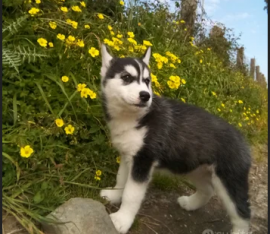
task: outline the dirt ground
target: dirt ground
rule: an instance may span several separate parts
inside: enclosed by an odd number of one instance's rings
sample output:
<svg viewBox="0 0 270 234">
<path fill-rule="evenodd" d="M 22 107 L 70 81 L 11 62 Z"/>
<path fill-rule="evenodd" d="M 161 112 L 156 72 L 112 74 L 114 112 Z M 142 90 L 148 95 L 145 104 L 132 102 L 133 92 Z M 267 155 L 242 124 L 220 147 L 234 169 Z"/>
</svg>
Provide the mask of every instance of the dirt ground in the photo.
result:
<svg viewBox="0 0 270 234">
<path fill-rule="evenodd" d="M 190 212 L 184 210 L 175 202 L 180 195 L 185 195 L 192 194 L 194 191 L 187 187 L 181 186 L 177 190 L 170 192 L 163 191 L 156 188 L 150 187 L 145 200 L 141 208 L 133 226 L 129 232 L 129 234 L 209 234 L 224 234 L 230 233 L 231 225 L 225 210 L 220 201 L 215 195 L 206 206 L 198 210 Z M 268 164 L 266 160 L 262 162 L 253 164 L 250 175 L 250 196 L 252 213 L 251 228 L 251 234 L 268 234 Z M 27 233 L 13 217 L 4 215 L 2 222 L 2 233 L 7 234 L 25 234 Z M 112 212 L 117 210 L 117 207 L 107 206 L 108 210 Z"/>
</svg>

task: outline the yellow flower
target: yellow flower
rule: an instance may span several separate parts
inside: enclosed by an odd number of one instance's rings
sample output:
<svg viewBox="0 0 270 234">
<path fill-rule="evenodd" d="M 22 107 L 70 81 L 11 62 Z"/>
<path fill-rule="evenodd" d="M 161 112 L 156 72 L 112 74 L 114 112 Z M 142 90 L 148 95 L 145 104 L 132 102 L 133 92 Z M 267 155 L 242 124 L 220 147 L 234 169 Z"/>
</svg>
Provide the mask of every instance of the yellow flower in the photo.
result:
<svg viewBox="0 0 270 234">
<path fill-rule="evenodd" d="M 108 29 L 111 31 L 113 29 L 112 26 L 108 25 Z"/>
<path fill-rule="evenodd" d="M 66 22 L 74 28 L 77 29 L 78 23 L 78 22 L 70 20 L 71 19 L 67 19 Z"/>
<path fill-rule="evenodd" d="M 120 160 L 120 156 L 119 156 L 117 158 L 116 156 L 116 161 L 119 165 L 121 158 Z"/>
<path fill-rule="evenodd" d="M 102 180 L 101 179 L 100 177 L 96 176 L 93 178 L 98 181 Z"/>
<path fill-rule="evenodd" d="M 242 100 L 238 100 L 239 105 L 240 104 L 243 104 L 243 101 Z"/>
<path fill-rule="evenodd" d="M 56 119 L 55 122 L 58 127 L 62 127 L 64 125 L 64 121 L 61 119 Z"/>
<path fill-rule="evenodd" d="M 202 61 L 204 60 L 200 59 L 200 63 L 204 62 Z"/>
<path fill-rule="evenodd" d="M 87 94 L 88 95 L 90 89 L 88 88 L 82 88 L 81 93 L 81 97 L 83 98 L 87 98 Z"/>
<path fill-rule="evenodd" d="M 83 90 L 86 86 L 86 84 L 82 84 L 80 82 L 77 86 L 77 91 L 80 91 L 78 92 L 82 91 L 82 88 Z"/>
<path fill-rule="evenodd" d="M 210 49 L 212 48 L 207 48 L 208 51 L 212 50 Z"/>
<path fill-rule="evenodd" d="M 175 69 L 176 68 L 174 64 L 171 63 L 170 66 L 171 67 Z"/>
<path fill-rule="evenodd" d="M 143 45 L 148 46 L 152 46 L 152 43 L 148 41 L 144 40 L 143 41 Z"/>
<path fill-rule="evenodd" d="M 178 76 L 170 76 L 168 81 L 167 82 L 168 86 L 172 89 L 177 89 L 180 85 L 180 77 Z"/>
<path fill-rule="evenodd" d="M 54 44 L 51 42 L 47 43 L 49 44 L 49 47 L 54 47 Z"/>
<path fill-rule="evenodd" d="M 259 110 L 256 110 L 256 113 L 259 114 Z"/>
<path fill-rule="evenodd" d="M 139 21 L 138 26 L 141 26 L 141 23 Z"/>
<path fill-rule="evenodd" d="M 75 129 L 72 125 L 68 125 L 68 126 L 64 128 L 65 131 L 67 135 L 70 134 L 72 135 Z"/>
<path fill-rule="evenodd" d="M 130 52 L 134 52 L 134 48 L 131 46 L 129 46 L 128 49 Z"/>
<path fill-rule="evenodd" d="M 113 41 L 109 41 L 111 40 L 105 38 L 104 41 L 104 43 L 110 46 L 114 46 L 114 45 Z"/>
<path fill-rule="evenodd" d="M 78 40 L 76 44 L 80 47 L 84 47 L 84 41 L 79 39 Z"/>
<path fill-rule="evenodd" d="M 114 47 L 115 50 L 119 51 L 120 49 L 120 47 L 116 45 Z"/>
<path fill-rule="evenodd" d="M 96 16 L 98 16 L 98 18 L 103 20 L 104 18 L 103 14 L 100 13 Z"/>
<path fill-rule="evenodd" d="M 186 103 L 185 99 L 183 98 L 181 98 L 182 102 Z"/>
<path fill-rule="evenodd" d="M 80 2 L 80 3 L 82 7 L 86 7 L 86 5 L 84 1 Z"/>
<path fill-rule="evenodd" d="M 79 6 L 73 6 L 71 7 L 73 11 L 78 12 L 82 12 Z"/>
<path fill-rule="evenodd" d="M 68 12 L 68 8 L 66 7 L 61 7 L 61 9 L 60 7 L 61 11 L 66 12 L 64 13 Z"/>
<path fill-rule="evenodd" d="M 71 24 L 73 28 L 77 29 L 78 23 L 79 22 L 73 21 L 72 20 Z"/>
<path fill-rule="evenodd" d="M 35 0 L 36 4 L 40 4 L 41 2 L 41 0 Z"/>
<path fill-rule="evenodd" d="M 36 41 L 41 45 L 39 46 L 46 47 L 47 47 L 47 40 L 43 38 L 40 38 Z"/>
<path fill-rule="evenodd" d="M 20 153 L 21 157 L 23 157 L 27 158 L 31 156 L 31 155 L 34 151 L 31 147 L 30 145 L 26 145 L 25 147 L 21 147 L 20 149 Z"/>
<path fill-rule="evenodd" d="M 85 29 L 90 29 L 90 25 L 87 24 L 85 25 L 84 26 Z"/>
<path fill-rule="evenodd" d="M 224 108 L 225 108 L 225 104 L 223 103 L 220 105 Z"/>
<path fill-rule="evenodd" d="M 129 32 L 127 33 L 130 38 L 134 38 L 135 36 L 133 32 Z"/>
<path fill-rule="evenodd" d="M 154 95 L 155 94 L 158 96 L 160 96 L 160 93 L 156 91 L 154 91 Z"/>
<path fill-rule="evenodd" d="M 31 16 L 33 16 L 37 14 L 40 10 L 37 8 L 32 7 L 28 12 Z"/>
<path fill-rule="evenodd" d="M 69 45 L 74 43 L 75 41 L 75 37 L 70 35 L 71 36 L 68 36 L 67 40 L 66 38 L 66 43 L 69 44 Z"/>
<path fill-rule="evenodd" d="M 88 52 L 89 52 L 89 54 L 93 57 L 95 57 L 99 55 L 99 49 L 98 51 L 95 47 L 91 47 Z"/>
<path fill-rule="evenodd" d="M 216 109 L 220 112 L 221 112 L 221 109 L 219 108 Z"/>
<path fill-rule="evenodd" d="M 182 84 L 186 84 L 186 80 L 185 79 L 181 79 Z"/>
<path fill-rule="evenodd" d="M 65 35 L 61 34 L 57 34 L 57 38 L 63 41 L 65 40 Z"/>
<path fill-rule="evenodd" d="M 240 123 L 237 124 L 239 125 L 237 126 L 242 127 L 242 124 Z"/>
<path fill-rule="evenodd" d="M 124 4 L 124 0 L 123 2 L 122 0 L 118 3 L 123 6 Z"/>
<path fill-rule="evenodd" d="M 181 63 L 181 60 L 179 59 L 177 59 L 177 63 Z"/>
<path fill-rule="evenodd" d="M 110 31 L 110 34 L 113 36 L 116 34 L 112 31 Z"/>
<path fill-rule="evenodd" d="M 64 82 L 68 82 L 69 81 L 69 77 L 65 76 L 62 76 L 61 80 Z"/>
<path fill-rule="evenodd" d="M 56 22 L 50 21 L 49 24 L 52 29 L 56 29 L 57 25 Z"/>
<path fill-rule="evenodd" d="M 217 96 L 215 92 L 213 91 L 211 91 L 211 92 L 213 96 Z"/>
<path fill-rule="evenodd" d="M 95 99 L 96 97 L 96 93 L 89 89 L 88 91 L 88 95 L 89 95 L 91 99 Z"/>
<path fill-rule="evenodd" d="M 96 170 L 96 176 L 101 176 L 102 175 L 102 171 L 100 170 Z"/>
<path fill-rule="evenodd" d="M 180 23 L 185 23 L 185 21 L 183 20 L 181 20 Z"/>
<path fill-rule="evenodd" d="M 116 37 L 120 39 L 124 36 L 121 34 L 117 34 L 117 36 Z"/>
<path fill-rule="evenodd" d="M 137 45 L 137 43 L 133 38 L 129 38 L 127 39 L 131 44 L 136 45 Z"/>
<path fill-rule="evenodd" d="M 162 69 L 163 65 L 163 63 L 162 62 L 158 62 L 157 64 L 157 68 L 160 69 Z"/>
<path fill-rule="evenodd" d="M 187 28 L 185 28 L 184 31 L 187 31 Z"/>
</svg>

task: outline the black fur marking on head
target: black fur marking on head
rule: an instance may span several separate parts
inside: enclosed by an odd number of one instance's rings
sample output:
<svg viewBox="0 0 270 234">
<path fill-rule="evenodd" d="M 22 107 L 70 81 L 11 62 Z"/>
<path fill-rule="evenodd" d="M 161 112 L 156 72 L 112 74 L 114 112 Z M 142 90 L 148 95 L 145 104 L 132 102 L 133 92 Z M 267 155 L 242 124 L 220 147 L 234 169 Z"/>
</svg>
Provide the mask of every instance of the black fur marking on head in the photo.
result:
<svg viewBox="0 0 270 234">
<path fill-rule="evenodd" d="M 108 112 L 107 105 L 107 100 L 103 92 L 101 95 L 102 106 L 105 117 L 106 122 L 107 121 L 110 121 L 111 119 L 111 117 Z"/>
<path fill-rule="evenodd" d="M 111 60 L 111 65 L 109 68 L 107 72 L 104 80 L 103 83 L 104 87 L 106 84 L 106 80 L 108 79 L 112 79 L 116 76 L 115 75 L 120 73 L 124 71 L 125 71 L 125 66 L 129 65 L 133 66 L 136 70 L 138 74 L 138 77 L 136 77 L 137 81 L 139 81 L 140 73 L 140 68 L 138 64 L 135 60 L 136 59 L 130 58 L 115 58 Z"/>
</svg>

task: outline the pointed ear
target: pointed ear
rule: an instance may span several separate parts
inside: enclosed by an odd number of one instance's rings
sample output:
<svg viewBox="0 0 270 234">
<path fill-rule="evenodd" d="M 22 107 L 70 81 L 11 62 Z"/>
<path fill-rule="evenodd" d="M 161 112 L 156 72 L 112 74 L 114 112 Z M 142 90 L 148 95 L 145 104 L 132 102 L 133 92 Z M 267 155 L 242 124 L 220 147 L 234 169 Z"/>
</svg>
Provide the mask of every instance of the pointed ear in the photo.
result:
<svg viewBox="0 0 270 234">
<path fill-rule="evenodd" d="M 105 44 L 102 44 L 101 47 L 102 63 L 102 67 L 104 67 L 108 68 L 113 57 L 110 55 Z"/>
<path fill-rule="evenodd" d="M 148 47 L 143 57 L 142 58 L 143 62 L 145 62 L 148 66 L 149 64 L 149 63 L 151 55 L 151 47 Z"/>
</svg>

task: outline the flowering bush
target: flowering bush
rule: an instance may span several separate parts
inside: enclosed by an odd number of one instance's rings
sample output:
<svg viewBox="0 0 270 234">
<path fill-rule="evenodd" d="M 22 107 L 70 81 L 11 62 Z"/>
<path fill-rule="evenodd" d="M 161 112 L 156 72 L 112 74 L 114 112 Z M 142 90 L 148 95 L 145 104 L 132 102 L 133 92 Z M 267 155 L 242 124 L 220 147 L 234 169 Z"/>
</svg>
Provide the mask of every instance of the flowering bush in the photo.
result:
<svg viewBox="0 0 270 234">
<path fill-rule="evenodd" d="M 261 87 L 250 78 L 235 70 L 224 66 L 216 54 L 210 48 L 196 47 L 196 35 L 190 37 L 184 21 L 175 14 L 169 12 L 166 6 L 150 4 L 126 7 L 124 1 L 118 1 L 113 17 L 100 12 L 90 11 L 87 2 L 66 0 L 19 0 L 12 2 L 3 0 L 3 96 L 2 113 L 3 149 L 3 208 L 9 212 L 21 212 L 19 216 L 21 223 L 30 231 L 38 231 L 34 225 L 29 228 L 27 215 L 36 220 L 42 219 L 37 214 L 45 214 L 70 196 L 79 195 L 89 197 L 95 197 L 99 188 L 112 184 L 120 158 L 111 145 L 101 106 L 99 92 L 100 80 L 99 76 L 101 61 L 99 49 L 101 42 L 107 44 L 113 54 L 120 57 L 133 56 L 142 56 L 148 46 L 152 46 L 153 54 L 150 64 L 152 75 L 152 83 L 155 94 L 169 97 L 200 106 L 212 113 L 220 116 L 238 128 L 252 141 L 265 141 L 267 137 L 267 90 Z M 26 200 L 31 211 L 25 211 Z M 19 211 L 18 206 L 24 207 Z M 136 18 L 132 13 L 136 11 Z"/>
</svg>

